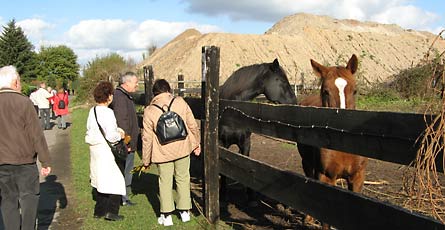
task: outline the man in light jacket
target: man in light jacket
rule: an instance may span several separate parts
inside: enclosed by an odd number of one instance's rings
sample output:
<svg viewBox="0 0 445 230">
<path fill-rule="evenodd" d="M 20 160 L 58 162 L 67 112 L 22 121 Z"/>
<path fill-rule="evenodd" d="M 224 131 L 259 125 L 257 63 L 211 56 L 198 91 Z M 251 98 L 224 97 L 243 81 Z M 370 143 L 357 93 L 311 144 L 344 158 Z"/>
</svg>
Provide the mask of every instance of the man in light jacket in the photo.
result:
<svg viewBox="0 0 445 230">
<path fill-rule="evenodd" d="M 37 103 L 39 110 L 41 125 L 43 129 L 48 130 L 51 128 L 50 123 L 51 112 L 50 109 L 50 102 L 49 100 L 53 95 L 48 92 L 46 88 L 46 84 L 45 82 L 41 82 L 40 84 L 40 88 L 36 91 L 34 98 Z"/>
</svg>

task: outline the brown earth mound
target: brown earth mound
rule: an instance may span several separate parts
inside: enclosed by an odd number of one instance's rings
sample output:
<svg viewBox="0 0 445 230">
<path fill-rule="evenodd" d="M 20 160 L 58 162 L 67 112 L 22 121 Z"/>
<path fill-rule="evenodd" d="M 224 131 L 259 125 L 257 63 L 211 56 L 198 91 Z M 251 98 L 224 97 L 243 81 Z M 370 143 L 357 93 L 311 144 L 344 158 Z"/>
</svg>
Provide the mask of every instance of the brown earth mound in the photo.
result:
<svg viewBox="0 0 445 230">
<path fill-rule="evenodd" d="M 148 59 L 141 62 L 138 66 L 152 65 L 156 78 L 164 78 L 172 82 L 176 81 L 178 74 L 183 74 L 186 80 L 201 81 L 201 46 L 220 46 L 220 85 L 238 68 L 255 63 L 270 62 L 277 58 L 287 73 L 291 83 L 301 84 L 303 75 L 305 84 L 312 83 L 316 78 L 312 71 L 309 60 L 314 59 L 323 64 L 336 65 L 344 65 L 354 52 L 360 59 L 359 76 L 366 82 L 374 82 L 387 81 L 391 75 L 418 63 L 432 44 L 436 35 L 426 32 L 411 30 L 406 30 L 396 25 L 381 24 L 370 22 L 362 22 L 354 20 L 339 20 L 324 16 L 318 16 L 307 14 L 296 14 L 284 18 L 262 35 L 247 34 L 214 33 L 202 34 L 194 29 L 186 30 L 164 46 L 156 50 Z M 441 38 L 435 42 L 433 47 L 442 53 L 445 49 L 445 41 Z"/>
</svg>

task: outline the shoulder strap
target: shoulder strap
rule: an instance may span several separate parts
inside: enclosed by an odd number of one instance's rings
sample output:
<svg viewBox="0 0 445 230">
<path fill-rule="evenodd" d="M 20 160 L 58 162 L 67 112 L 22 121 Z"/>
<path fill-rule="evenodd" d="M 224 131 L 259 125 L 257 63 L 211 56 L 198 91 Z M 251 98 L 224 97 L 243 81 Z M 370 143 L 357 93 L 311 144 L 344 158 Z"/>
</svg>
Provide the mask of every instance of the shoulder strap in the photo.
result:
<svg viewBox="0 0 445 230">
<path fill-rule="evenodd" d="M 100 131 L 106 141 L 108 145 L 111 145 L 111 143 L 106 139 L 105 134 L 97 119 L 96 106 L 94 108 L 94 113 L 96 121 L 98 125 Z"/>
<path fill-rule="evenodd" d="M 153 105 L 161 110 L 163 110 L 161 111 L 165 113 L 166 112 L 163 108 L 156 104 L 151 104 Z M 171 106 L 175 98 L 174 96 L 168 107 L 168 111 L 170 111 Z"/>
<path fill-rule="evenodd" d="M 168 111 L 170 111 L 171 106 L 175 98 L 174 96 L 170 103 L 168 107 Z"/>
<path fill-rule="evenodd" d="M 163 108 L 156 104 L 151 104 L 158 108 L 164 113 L 165 111 Z"/>
</svg>

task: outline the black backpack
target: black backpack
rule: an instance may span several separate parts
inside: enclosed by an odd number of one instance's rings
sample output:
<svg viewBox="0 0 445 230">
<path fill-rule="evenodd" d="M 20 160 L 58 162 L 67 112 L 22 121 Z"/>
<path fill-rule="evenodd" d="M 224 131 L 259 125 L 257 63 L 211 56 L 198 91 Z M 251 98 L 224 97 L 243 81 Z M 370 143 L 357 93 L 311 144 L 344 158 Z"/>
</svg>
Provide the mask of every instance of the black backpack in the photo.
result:
<svg viewBox="0 0 445 230">
<path fill-rule="evenodd" d="M 58 103 L 58 108 L 60 109 L 64 109 L 65 107 L 65 100 L 64 102 L 63 97 L 61 100 L 59 96 L 56 96 L 60 99 Z"/>
<path fill-rule="evenodd" d="M 155 132 L 161 145 L 164 145 L 175 141 L 182 140 L 186 138 L 188 133 L 184 122 L 180 116 L 175 112 L 170 110 L 172 104 L 175 98 L 173 98 L 168 107 L 168 110 L 166 111 L 161 107 L 155 104 L 152 104 L 163 112 L 158 120 Z"/>
</svg>

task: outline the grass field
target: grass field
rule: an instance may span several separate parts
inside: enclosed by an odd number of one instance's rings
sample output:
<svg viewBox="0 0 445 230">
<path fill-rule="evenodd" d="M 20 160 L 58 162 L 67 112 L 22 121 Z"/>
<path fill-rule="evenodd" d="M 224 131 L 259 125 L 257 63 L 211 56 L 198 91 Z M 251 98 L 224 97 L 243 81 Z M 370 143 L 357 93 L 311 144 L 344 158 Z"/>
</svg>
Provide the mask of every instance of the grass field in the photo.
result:
<svg viewBox="0 0 445 230">
<path fill-rule="evenodd" d="M 133 207 L 121 207 L 120 214 L 125 216 L 124 221 L 116 222 L 110 222 L 102 219 L 98 220 L 93 218 L 93 210 L 95 202 L 93 201 L 91 193 L 91 187 L 89 183 L 89 152 L 88 145 L 84 142 L 84 138 L 86 130 L 86 122 L 88 114 L 88 109 L 83 109 L 79 108 L 74 110 L 71 115 L 72 123 L 76 125 L 76 129 L 71 129 L 71 157 L 72 177 L 76 195 L 75 199 L 78 213 L 84 220 L 82 229 L 140 229 L 164 229 L 166 228 L 157 224 L 157 217 L 159 214 L 159 203 L 157 195 L 157 177 L 156 167 L 152 167 L 149 173 L 135 179 L 133 185 L 135 195 L 131 199 L 138 204 Z M 419 108 L 424 102 L 417 100 L 387 100 L 375 96 L 373 97 L 359 97 L 357 103 L 357 109 L 363 110 L 384 111 L 391 111 L 415 113 L 423 113 Z M 189 223 L 182 223 L 180 219 L 177 215 L 173 215 L 174 226 L 166 229 L 211 229 L 204 217 L 197 212 L 195 207 L 194 213 L 195 215 Z M 218 225 L 218 229 L 231 229 L 231 227 L 221 222 Z M 141 164 L 140 157 L 135 155 L 135 165 Z"/>
<path fill-rule="evenodd" d="M 204 217 L 197 212 L 190 222 L 182 223 L 180 219 L 177 215 L 173 215 L 174 226 L 170 227 L 164 227 L 157 224 L 157 212 L 159 212 L 159 204 L 157 196 L 157 179 L 155 166 L 151 168 L 149 173 L 136 178 L 133 184 L 137 194 L 130 199 L 138 204 L 132 207 L 121 207 L 120 214 L 125 216 L 124 221 L 114 222 L 106 221 L 102 219 L 98 220 L 93 218 L 93 211 L 95 202 L 93 201 L 91 193 L 91 187 L 89 183 L 89 150 L 87 145 L 84 140 L 86 129 L 86 122 L 88 114 L 88 109 L 75 109 L 71 114 L 72 123 L 76 125 L 76 129 L 71 129 L 71 163 L 73 184 L 75 188 L 77 212 L 84 220 L 82 229 L 90 230 L 95 229 L 99 230 L 126 229 L 136 230 L 143 229 L 209 229 L 211 228 L 207 223 Z M 229 229 L 231 228 L 219 222 L 218 229 Z M 135 166 L 141 163 L 140 159 L 138 155 L 135 158 Z"/>
</svg>

